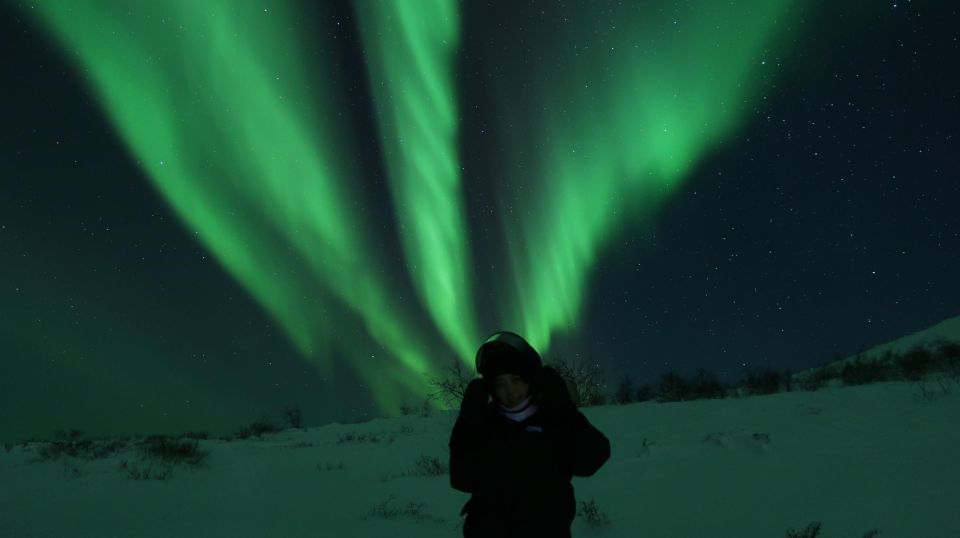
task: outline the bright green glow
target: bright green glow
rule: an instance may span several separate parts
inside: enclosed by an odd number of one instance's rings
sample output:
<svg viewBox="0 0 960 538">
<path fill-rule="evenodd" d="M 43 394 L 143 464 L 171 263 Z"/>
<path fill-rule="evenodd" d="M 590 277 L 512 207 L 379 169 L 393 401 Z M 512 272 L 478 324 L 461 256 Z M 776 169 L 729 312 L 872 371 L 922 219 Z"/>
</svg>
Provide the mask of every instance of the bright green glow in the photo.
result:
<svg viewBox="0 0 960 538">
<path fill-rule="evenodd" d="M 386 265 L 369 248 L 374 242 L 354 204 L 357 175 L 346 158 L 349 129 L 337 115 L 337 95 L 309 84 L 308 69 L 331 77 L 327 59 L 306 54 L 292 29 L 297 28 L 295 14 L 285 11 L 286 3 L 270 3 L 268 8 L 248 2 L 175 0 L 139 3 L 105 0 L 76 3 L 40 2 L 41 18 L 78 58 L 114 124 L 147 173 L 187 224 L 217 257 L 282 324 L 304 354 L 327 362 L 321 347 L 335 338 L 342 350 L 370 336 L 399 360 L 389 380 L 371 373 L 370 383 L 382 409 L 392 408 L 403 397 L 424 391 L 422 373 L 428 370 L 424 340 L 398 305 L 392 303 L 391 282 L 380 270 Z M 337 334 L 341 301 L 363 319 L 369 336 Z"/>
<path fill-rule="evenodd" d="M 551 61 L 528 67 L 538 89 L 519 99 L 512 87 L 498 93 L 505 117 L 515 118 L 508 150 L 515 153 L 504 173 L 521 202 L 519 220 L 502 213 L 510 247 L 513 274 L 519 301 L 503 305 L 506 313 L 521 312 L 514 321 L 537 348 L 546 349 L 555 330 L 575 330 L 587 276 L 604 244 L 610 242 L 628 219 L 638 221 L 678 184 L 701 157 L 743 120 L 747 102 L 761 86 L 762 61 L 790 1 L 784 0 L 756 0 L 748 2 L 701 2 L 665 11 L 628 2 L 606 16 L 562 26 L 549 56 Z M 534 172 L 516 176 L 517 162 Z"/>
<path fill-rule="evenodd" d="M 451 0 L 432 0 L 413 2 L 357 2 L 357 6 L 367 62 L 396 211 L 409 271 L 435 322 L 462 359 L 472 359 L 478 340 L 469 293 L 471 289 L 465 219 L 463 215 L 457 152 L 457 114 L 453 83 L 453 57 L 458 41 L 458 16 L 456 3 Z"/>
<path fill-rule="evenodd" d="M 357 154 L 349 124 L 338 112 L 346 107 L 332 58 L 305 48 L 303 40 L 327 37 L 296 34 L 297 16 L 286 2 L 259 4 L 226 0 L 161 0 L 132 4 L 118 0 L 93 0 L 77 3 L 49 0 L 39 3 L 40 18 L 83 68 L 113 123 L 152 181 L 198 238 L 280 323 L 303 353 L 325 367 L 328 348 L 355 350 L 350 364 L 366 382 L 382 411 L 395 412 L 397 403 L 425 392 L 423 376 L 447 351 L 428 346 L 431 328 L 417 325 L 422 313 L 401 303 L 396 291 L 403 283 L 393 263 L 380 257 L 357 191 L 365 179 L 350 161 Z M 497 291 L 504 313 L 497 327 L 518 330 L 543 352 L 557 330 L 575 330 L 586 283 L 599 254 L 630 219 L 635 223 L 663 200 L 706 152 L 737 126 L 761 81 L 752 79 L 789 0 L 750 0 L 743 2 L 701 2 L 664 11 L 654 4 L 634 3 L 601 11 L 585 1 L 575 23 L 557 26 L 541 46 L 541 61 L 528 65 L 508 53 L 483 60 L 513 68 L 513 75 L 488 81 L 508 138 L 498 180 L 511 274 L 499 276 L 517 286 L 513 294 Z M 458 112 L 453 69 L 459 41 L 459 9 L 452 0 L 357 2 L 356 7 L 399 232 L 409 274 L 429 317 L 458 357 L 468 361 L 479 342 L 458 153 Z M 366 334 L 342 330 L 344 305 L 361 320 Z"/>
</svg>

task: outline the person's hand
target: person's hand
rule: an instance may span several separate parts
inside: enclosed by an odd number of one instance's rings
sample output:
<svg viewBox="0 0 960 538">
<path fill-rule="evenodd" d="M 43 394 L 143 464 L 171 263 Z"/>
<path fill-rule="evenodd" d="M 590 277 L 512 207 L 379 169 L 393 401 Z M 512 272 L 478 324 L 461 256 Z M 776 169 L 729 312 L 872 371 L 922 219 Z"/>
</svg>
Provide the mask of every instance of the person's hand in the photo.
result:
<svg viewBox="0 0 960 538">
<path fill-rule="evenodd" d="M 490 396 L 489 389 L 482 378 L 472 379 L 465 389 L 460 411 L 460 415 L 466 421 L 473 423 L 477 423 L 481 421 Z"/>
<path fill-rule="evenodd" d="M 549 366 L 545 366 L 537 373 L 536 380 L 536 384 L 540 397 L 540 405 L 561 417 L 567 416 L 576 411 L 576 406 L 572 399 L 565 380 L 555 369 Z"/>
</svg>

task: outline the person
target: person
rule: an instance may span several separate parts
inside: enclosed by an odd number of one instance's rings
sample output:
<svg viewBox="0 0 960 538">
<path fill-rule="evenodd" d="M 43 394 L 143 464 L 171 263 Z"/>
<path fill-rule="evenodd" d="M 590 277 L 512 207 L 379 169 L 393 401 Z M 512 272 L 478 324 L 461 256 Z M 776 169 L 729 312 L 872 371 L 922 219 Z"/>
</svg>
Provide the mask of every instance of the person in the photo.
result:
<svg viewBox="0 0 960 538">
<path fill-rule="evenodd" d="M 467 385 L 450 441 L 450 483 L 454 489 L 472 494 L 460 514 L 467 514 L 462 531 L 465 538 L 569 538 L 571 525 L 576 513 L 576 502 L 571 477 L 590 477 L 610 458 L 610 441 L 578 411 L 564 380 L 555 369 L 543 365 L 537 351 L 516 333 L 497 332 L 479 347 L 476 358 L 477 371 L 482 376 Z"/>
</svg>

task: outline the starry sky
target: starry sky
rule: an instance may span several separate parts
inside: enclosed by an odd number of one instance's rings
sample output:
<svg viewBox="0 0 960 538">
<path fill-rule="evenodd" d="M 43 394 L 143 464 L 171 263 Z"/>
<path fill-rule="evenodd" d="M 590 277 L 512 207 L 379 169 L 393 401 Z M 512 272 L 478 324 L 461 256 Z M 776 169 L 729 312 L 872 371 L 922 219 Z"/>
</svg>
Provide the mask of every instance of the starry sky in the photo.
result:
<svg viewBox="0 0 960 538">
<path fill-rule="evenodd" d="M 231 431 L 254 420 L 278 420 L 284 408 L 297 405 L 309 425 L 395 414 L 402 403 L 421 404 L 430 378 L 457 361 L 470 368 L 476 347 L 496 329 L 522 333 L 547 357 L 597 365 L 612 388 L 624 375 L 651 384 L 666 370 L 690 374 L 703 367 L 732 383 L 756 367 L 802 370 L 929 326 L 960 313 L 960 197 L 957 122 L 960 117 L 960 16 L 949 2 L 847 2 L 770 0 L 661 2 L 291 2 L 166 0 L 133 6 L 116 0 L 11 2 L 0 4 L 0 38 L 5 62 L 0 152 L 0 401 L 0 439 L 48 437 L 57 429 L 78 428 L 93 435 Z"/>
</svg>

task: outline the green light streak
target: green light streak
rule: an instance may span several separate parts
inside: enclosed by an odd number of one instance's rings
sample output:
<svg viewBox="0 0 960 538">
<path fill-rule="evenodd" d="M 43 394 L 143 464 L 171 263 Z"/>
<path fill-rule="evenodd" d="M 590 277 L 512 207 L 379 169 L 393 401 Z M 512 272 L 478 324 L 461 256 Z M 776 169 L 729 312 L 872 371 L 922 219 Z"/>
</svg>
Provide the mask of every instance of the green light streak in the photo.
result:
<svg viewBox="0 0 960 538">
<path fill-rule="evenodd" d="M 303 353 L 328 369 L 327 357 L 316 352 L 326 341 L 337 341 L 339 349 L 348 349 L 365 336 L 338 334 L 336 314 L 342 302 L 363 319 L 368 334 L 399 360 L 389 379 L 370 371 L 371 392 L 384 410 L 410 393 L 424 393 L 422 373 L 428 369 L 425 341 L 399 305 L 392 303 L 390 279 L 378 269 L 385 265 L 367 246 L 374 244 L 361 216 L 354 211 L 356 195 L 349 186 L 358 184 L 357 173 L 341 155 L 350 155 L 349 132 L 337 116 L 338 95 L 309 85 L 306 68 L 331 76 L 329 58 L 308 57 L 291 28 L 297 28 L 295 14 L 285 11 L 286 3 L 271 3 L 268 11 L 258 4 L 217 1 L 169 0 L 135 4 L 104 0 L 79 3 L 39 2 L 42 21 L 62 41 L 89 77 L 113 123 L 150 178 L 185 222 L 221 262 L 282 325 Z M 357 368 L 367 368 L 362 359 L 355 361 Z"/>
<path fill-rule="evenodd" d="M 332 53 L 307 52 L 296 15 L 288 3 L 257 4 L 224 0 L 163 0 L 133 4 L 117 0 L 92 0 L 75 4 L 49 0 L 38 3 L 39 18 L 85 73 L 113 124 L 158 190 L 225 268 L 278 320 L 303 354 L 330 372 L 329 349 L 358 350 L 350 361 L 383 411 L 395 412 L 397 403 L 426 392 L 423 376 L 445 352 L 428 346 L 430 334 L 396 292 L 403 277 L 380 253 L 361 206 L 362 175 L 350 160 L 359 153 L 350 125 L 338 112 L 346 107 Z M 790 0 L 751 0 L 737 3 L 705 2 L 670 7 L 632 3 L 599 12 L 590 1 L 579 6 L 575 24 L 553 28 L 544 41 L 524 45 L 543 48 L 535 65 L 491 49 L 485 60 L 514 74 L 489 81 L 505 127 L 507 159 L 500 174 L 501 216 L 508 251 L 514 292 L 497 291 L 504 301 L 501 327 L 520 331 L 543 352 L 555 331 L 576 329 L 586 284 L 599 255 L 628 222 L 639 222 L 663 201 L 706 153 L 740 124 L 761 81 L 754 77 Z M 459 40 L 459 6 L 451 0 L 356 3 L 356 7 L 400 239 L 410 277 L 428 316 L 452 349 L 468 363 L 479 343 L 458 151 L 458 114 L 453 68 Z M 344 306 L 362 322 L 363 335 L 341 318 Z M 327 78 L 314 84 L 311 72 Z"/>
<path fill-rule="evenodd" d="M 561 27 L 547 52 L 551 61 L 524 67 L 536 89 L 520 97 L 512 80 L 497 94 L 505 117 L 514 118 L 507 150 L 514 153 L 503 173 L 510 179 L 508 200 L 520 199 L 519 208 L 505 203 L 501 215 L 507 235 L 518 301 L 503 305 L 503 310 L 538 349 L 546 349 L 554 330 L 575 330 L 588 275 L 604 245 L 612 241 L 628 219 L 637 222 L 676 187 L 699 159 L 744 120 L 748 103 L 762 84 L 757 78 L 766 52 L 790 1 L 758 0 L 738 3 L 702 2 L 668 10 L 634 4 L 612 8 L 609 14 Z M 509 207 L 522 213 L 518 217 L 505 210 Z M 517 168 L 529 171 L 518 178 Z M 530 189 L 530 176 L 537 181 Z"/>
<path fill-rule="evenodd" d="M 432 0 L 413 2 L 360 2 L 356 4 L 394 202 L 409 272 L 435 323 L 461 358 L 471 365 L 479 337 L 473 317 L 474 309 L 469 294 L 471 289 L 465 219 L 463 215 L 457 152 L 457 114 L 453 83 L 453 57 L 458 41 L 458 15 L 456 3 L 450 0 Z"/>
</svg>

